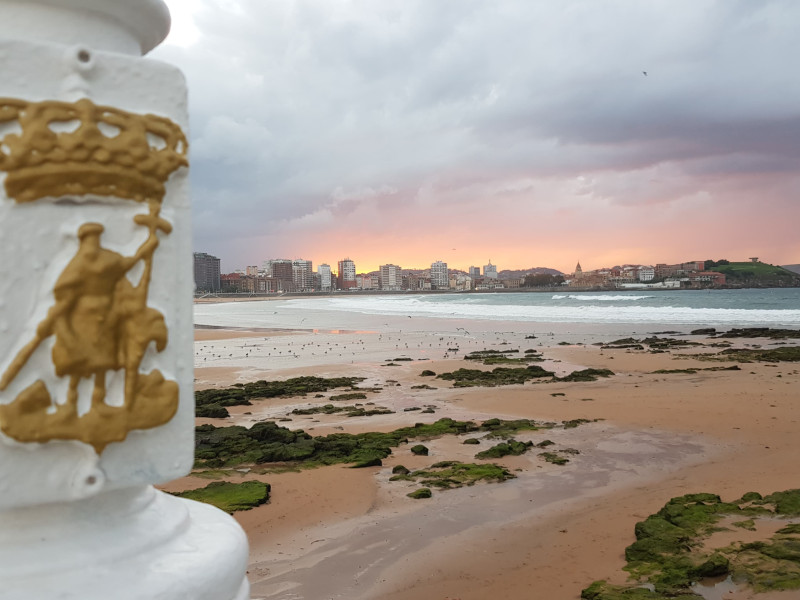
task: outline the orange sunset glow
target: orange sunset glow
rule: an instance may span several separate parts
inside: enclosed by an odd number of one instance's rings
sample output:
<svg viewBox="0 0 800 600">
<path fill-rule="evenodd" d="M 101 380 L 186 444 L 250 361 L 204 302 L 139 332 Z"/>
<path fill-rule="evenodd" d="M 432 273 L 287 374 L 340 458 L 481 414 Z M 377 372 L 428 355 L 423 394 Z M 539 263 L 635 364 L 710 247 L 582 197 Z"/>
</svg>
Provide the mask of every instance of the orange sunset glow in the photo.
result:
<svg viewBox="0 0 800 600">
<path fill-rule="evenodd" d="M 800 244 L 795 225 L 800 217 L 800 90 L 784 69 L 797 35 L 775 3 L 733 6 L 709 0 L 677 11 L 670 3 L 532 3 L 510 0 L 498 4 L 354 3 L 342 0 L 295 9 L 292 2 L 244 2 L 233 12 L 209 2 L 172 0 L 182 23 L 154 56 L 181 66 L 189 81 L 195 249 L 221 257 L 224 272 L 276 258 L 301 258 L 331 265 L 348 256 L 362 273 L 389 262 L 407 268 L 425 268 L 438 259 L 460 269 L 493 261 L 501 270 L 544 266 L 570 273 L 578 259 L 587 267 L 713 259 L 746 260 L 751 255 L 773 264 L 800 263 Z"/>
</svg>

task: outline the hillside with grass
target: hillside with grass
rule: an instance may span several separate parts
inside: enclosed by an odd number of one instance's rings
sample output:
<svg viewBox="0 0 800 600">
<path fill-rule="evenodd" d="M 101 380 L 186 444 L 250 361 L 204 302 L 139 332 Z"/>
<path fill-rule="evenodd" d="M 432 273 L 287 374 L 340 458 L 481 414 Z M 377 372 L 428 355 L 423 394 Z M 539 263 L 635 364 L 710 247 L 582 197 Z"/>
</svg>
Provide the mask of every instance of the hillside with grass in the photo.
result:
<svg viewBox="0 0 800 600">
<path fill-rule="evenodd" d="M 782 267 L 760 262 L 731 262 L 724 260 L 706 262 L 706 270 L 720 272 L 726 275 L 727 285 L 732 286 L 757 287 L 783 287 L 800 286 L 800 275 Z"/>
</svg>

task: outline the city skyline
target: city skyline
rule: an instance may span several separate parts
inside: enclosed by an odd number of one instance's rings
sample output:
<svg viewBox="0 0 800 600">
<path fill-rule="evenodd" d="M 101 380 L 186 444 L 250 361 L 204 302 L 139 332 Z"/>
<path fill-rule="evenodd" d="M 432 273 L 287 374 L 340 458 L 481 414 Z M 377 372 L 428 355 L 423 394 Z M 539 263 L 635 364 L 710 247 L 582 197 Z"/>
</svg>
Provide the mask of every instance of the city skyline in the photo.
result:
<svg viewBox="0 0 800 600">
<path fill-rule="evenodd" d="M 433 261 L 428 268 L 406 268 L 390 263 L 380 265 L 378 270 L 360 272 L 353 260 L 346 258 L 338 261 L 335 273 L 327 263 L 320 264 L 314 273 L 312 261 L 301 259 L 270 259 L 263 261 L 261 268 L 254 264 L 230 273 L 220 274 L 220 259 L 205 253 L 195 253 L 195 283 L 197 293 L 225 293 L 270 294 L 348 291 L 494 291 L 523 288 L 554 288 L 564 286 L 577 290 L 652 288 L 665 289 L 698 289 L 730 287 L 795 287 L 800 285 L 800 264 L 784 267 L 766 264 L 757 257 L 749 257 L 747 262 L 723 259 L 693 260 L 677 263 L 628 263 L 585 270 L 578 261 L 573 272 L 561 272 L 545 267 L 534 267 L 518 270 L 498 270 L 498 266 L 490 261 L 481 267 L 473 265 L 464 270 L 440 261 Z"/>
<path fill-rule="evenodd" d="M 187 75 L 190 92 L 192 187 L 195 247 L 219 256 L 226 264 L 245 265 L 251 256 L 303 256 L 317 263 L 334 261 L 342 248 L 373 270 L 386 255 L 400 264 L 426 264 L 435 259 L 462 264 L 480 264 L 488 256 L 507 268 L 524 268 L 533 263 L 568 271 L 578 259 L 613 265 L 634 258 L 646 262 L 762 256 L 776 264 L 800 263 L 800 240 L 794 231 L 800 212 L 797 158 L 800 154 L 800 86 L 786 74 L 786 61 L 800 50 L 793 24 L 800 21 L 800 4 L 787 0 L 756 4 L 705 0 L 692 3 L 569 0 L 562 3 L 522 1 L 435 3 L 420 1 L 365 3 L 341 0 L 323 2 L 166 0 L 173 12 L 174 32 L 152 57 L 179 65 Z"/>
<path fill-rule="evenodd" d="M 462 263 L 455 263 L 444 261 L 450 271 L 457 271 L 469 274 L 472 268 L 477 268 L 482 277 L 487 266 L 494 267 L 494 275 L 506 271 L 521 271 L 539 269 L 552 269 L 560 272 L 565 275 L 574 273 L 577 264 L 585 271 L 592 271 L 633 265 L 642 266 L 654 266 L 658 264 L 671 264 L 683 262 L 687 259 L 684 255 L 679 261 L 666 260 L 644 261 L 628 260 L 610 263 L 596 263 L 590 256 L 588 261 L 580 258 L 573 262 L 572 268 L 562 269 L 546 264 L 529 264 L 519 267 L 511 267 L 503 265 L 499 265 L 491 259 L 484 261 L 479 260 L 462 267 Z M 433 264 L 440 259 L 429 259 L 427 263 L 403 266 L 399 261 L 391 262 L 387 259 L 380 262 L 373 268 L 369 265 L 365 266 L 358 260 L 353 260 L 349 255 L 343 258 L 331 261 L 324 260 L 319 262 L 301 257 L 268 258 L 229 268 L 222 263 L 221 273 L 248 273 L 254 266 L 263 271 L 266 264 L 273 261 L 308 262 L 318 266 L 326 266 L 330 269 L 332 274 L 336 275 L 339 271 L 337 267 L 343 260 L 353 262 L 355 267 L 355 274 L 379 273 L 382 266 L 392 266 L 403 271 L 423 271 L 430 270 Z M 717 256 L 718 252 L 702 258 L 693 256 L 692 260 L 702 261 L 713 260 L 729 260 L 733 262 L 745 262 L 750 261 L 755 257 L 735 256 Z M 769 257 L 757 257 L 761 262 L 781 266 L 779 263 L 771 261 Z M 207 253 L 195 251 L 195 255 Z"/>
</svg>

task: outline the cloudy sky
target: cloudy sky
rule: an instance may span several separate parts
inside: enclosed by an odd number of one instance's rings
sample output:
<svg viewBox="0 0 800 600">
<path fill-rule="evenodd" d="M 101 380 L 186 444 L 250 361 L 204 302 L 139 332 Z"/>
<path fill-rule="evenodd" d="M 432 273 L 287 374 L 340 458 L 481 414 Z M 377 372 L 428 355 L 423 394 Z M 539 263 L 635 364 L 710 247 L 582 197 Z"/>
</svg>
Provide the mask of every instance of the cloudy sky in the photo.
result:
<svg viewBox="0 0 800 600">
<path fill-rule="evenodd" d="M 272 258 L 304 258 L 331 264 L 350 256 L 362 272 L 388 262 L 411 268 L 441 260 L 462 269 L 491 260 L 501 269 L 546 266 L 570 272 L 579 259 L 585 270 L 629 262 L 647 263 L 758 256 L 773 264 L 800 263 L 800 76 L 795 65 L 800 52 L 800 1 L 783 0 L 166 0 L 173 15 L 173 33 L 151 56 L 180 66 L 187 76 L 190 93 L 192 183 L 195 202 L 195 249 L 220 256 L 224 272 Z"/>
</svg>

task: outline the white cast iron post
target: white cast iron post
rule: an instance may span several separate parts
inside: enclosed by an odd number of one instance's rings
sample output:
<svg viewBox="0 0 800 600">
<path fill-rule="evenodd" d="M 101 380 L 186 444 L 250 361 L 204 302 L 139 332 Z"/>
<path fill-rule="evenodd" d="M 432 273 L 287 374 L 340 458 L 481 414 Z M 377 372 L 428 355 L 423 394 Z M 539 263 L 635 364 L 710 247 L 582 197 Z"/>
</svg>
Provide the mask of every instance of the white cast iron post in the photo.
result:
<svg viewBox="0 0 800 600">
<path fill-rule="evenodd" d="M 141 58 L 167 36 L 170 16 L 162 0 L 0 0 L 0 600 L 246 600 L 247 537 L 231 517 L 212 507 L 158 492 L 152 486 L 187 474 L 192 467 L 194 421 L 191 229 L 188 182 L 186 89 L 181 73 L 174 67 Z"/>
</svg>

